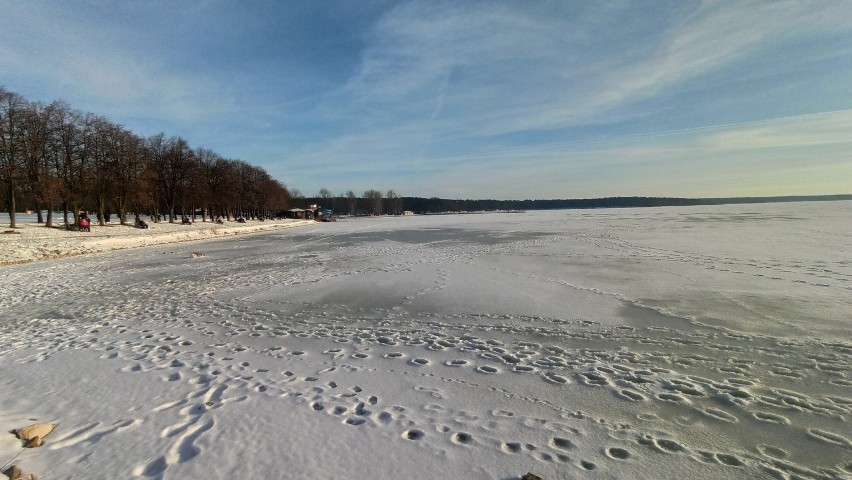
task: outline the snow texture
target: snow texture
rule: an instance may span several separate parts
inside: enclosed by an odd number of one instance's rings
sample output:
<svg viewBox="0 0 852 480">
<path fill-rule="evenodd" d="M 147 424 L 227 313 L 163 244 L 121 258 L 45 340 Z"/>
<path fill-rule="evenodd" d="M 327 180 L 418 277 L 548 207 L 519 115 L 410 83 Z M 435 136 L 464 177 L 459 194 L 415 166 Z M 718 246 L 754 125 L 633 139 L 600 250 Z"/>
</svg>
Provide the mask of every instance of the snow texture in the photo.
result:
<svg viewBox="0 0 852 480">
<path fill-rule="evenodd" d="M 807 203 L 355 219 L 235 237 L 130 249 L 2 267 L 0 279 L 0 424 L 4 432 L 36 422 L 60 422 L 41 448 L 23 450 L 13 434 L 0 436 L 0 459 L 47 478 L 427 478 L 516 479 L 530 471 L 543 478 L 723 478 L 834 479 L 852 476 L 852 343 L 849 336 L 852 307 L 852 202 Z"/>
<path fill-rule="evenodd" d="M 216 223 L 199 221 L 188 225 L 165 222 L 156 223 L 145 217 L 149 225 L 149 229 L 139 229 L 132 226 L 133 218 L 130 225 L 122 225 L 118 223 L 107 223 L 102 226 L 95 223 L 89 232 L 71 231 L 64 229 L 62 220 L 54 220 L 54 227 L 48 229 L 42 224 L 37 224 L 35 214 L 17 214 L 17 228 L 1 230 L 0 241 L 4 254 L 0 261 L 0 266 L 33 261 L 137 247 L 165 244 L 281 229 L 310 224 L 315 222 L 302 220 L 248 221 L 244 223 L 230 222 Z M 0 223 L 9 225 L 8 214 L 0 214 Z"/>
</svg>

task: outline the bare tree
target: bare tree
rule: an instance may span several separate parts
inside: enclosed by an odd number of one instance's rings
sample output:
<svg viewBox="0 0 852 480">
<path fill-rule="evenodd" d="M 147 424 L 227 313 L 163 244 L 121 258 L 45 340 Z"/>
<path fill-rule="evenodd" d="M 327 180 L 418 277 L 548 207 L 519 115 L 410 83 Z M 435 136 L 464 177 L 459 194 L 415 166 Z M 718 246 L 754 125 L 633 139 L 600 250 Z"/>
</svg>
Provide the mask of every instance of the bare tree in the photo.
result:
<svg viewBox="0 0 852 480">
<path fill-rule="evenodd" d="M 10 217 L 10 228 L 16 228 L 16 201 L 20 192 L 20 188 L 23 183 L 23 157 L 24 153 L 21 140 L 23 117 L 26 104 L 24 98 L 17 94 L 0 87 L 0 185 L 3 189 L 3 198 Z"/>
<path fill-rule="evenodd" d="M 202 203 L 202 221 L 206 221 L 206 216 L 214 217 L 214 205 L 221 182 L 217 175 L 216 164 L 223 160 L 217 153 L 209 149 L 201 147 L 195 150 L 195 157 L 198 163 L 198 174 L 196 187 L 199 191 L 199 195 Z"/>
<path fill-rule="evenodd" d="M 53 109 L 50 146 L 51 154 L 51 171 L 58 184 L 58 194 L 63 210 L 63 220 L 67 229 L 69 207 L 73 205 L 76 212 L 81 196 L 81 190 L 83 186 L 77 180 L 77 175 L 82 173 L 78 165 L 81 160 L 80 150 L 83 143 L 81 123 L 83 117 L 81 113 L 74 110 L 65 102 L 53 102 Z"/>
<path fill-rule="evenodd" d="M 321 203 L 323 208 L 329 208 L 334 211 L 336 206 L 335 198 L 331 191 L 326 188 L 321 188 L 317 195 L 319 202 L 317 203 Z"/>
<path fill-rule="evenodd" d="M 127 218 L 131 205 L 135 204 L 137 193 L 143 186 L 143 176 L 148 158 L 144 140 L 126 129 L 120 128 L 115 133 L 117 137 L 115 146 L 118 161 L 112 162 L 111 167 L 114 183 L 112 191 L 112 201 L 117 211 L 122 225 L 127 225 Z M 135 213 L 138 221 L 138 207 Z"/>
<path fill-rule="evenodd" d="M 290 198 L 290 194 L 285 185 L 275 179 L 269 177 L 265 180 L 263 189 L 264 193 L 264 207 L 270 215 L 275 212 L 276 216 L 284 212 L 288 207 Z"/>
<path fill-rule="evenodd" d="M 352 190 L 346 192 L 346 197 L 349 210 L 349 215 L 355 215 L 357 207 L 357 202 L 358 198 Z"/>
<path fill-rule="evenodd" d="M 139 186 L 137 190 L 131 192 L 130 201 L 133 206 L 136 221 L 140 221 L 140 213 L 146 211 L 151 219 L 157 223 L 159 220 L 159 212 L 158 177 L 153 166 L 152 155 L 146 140 L 142 140 L 143 146 L 141 153 L 143 157 L 143 163 L 139 180 Z"/>
<path fill-rule="evenodd" d="M 90 179 L 91 191 L 96 203 L 98 221 L 101 226 L 105 225 L 106 216 L 110 201 L 117 189 L 117 182 L 115 178 L 116 171 L 121 167 L 117 166 L 122 160 L 121 141 L 124 132 L 122 128 L 103 117 L 95 117 L 93 121 L 94 127 L 88 146 L 92 161 L 90 173 Z"/>
<path fill-rule="evenodd" d="M 386 197 L 385 205 L 389 214 L 401 214 L 403 209 L 403 205 L 402 198 L 392 189 L 386 193 Z"/>
<path fill-rule="evenodd" d="M 235 176 L 235 162 L 227 159 L 220 159 L 215 166 L 215 174 L 217 183 L 215 193 L 219 205 L 220 215 L 225 215 L 229 220 L 231 217 L 231 213 L 237 201 L 237 194 L 236 190 L 232 188 L 233 177 Z"/>
<path fill-rule="evenodd" d="M 242 162 L 243 167 L 241 170 L 241 176 L 242 187 L 244 194 L 244 205 L 248 218 L 261 218 L 264 214 L 263 210 L 264 198 L 264 192 L 263 188 L 268 180 L 271 178 L 266 171 L 258 167 Z"/>
<path fill-rule="evenodd" d="M 234 211 L 234 215 L 238 217 L 244 217 L 246 214 L 246 208 L 251 202 L 251 193 L 249 184 L 250 172 L 251 167 L 248 163 L 238 160 L 231 160 L 233 168 L 231 178 L 229 181 L 229 187 L 235 196 Z"/>
<path fill-rule="evenodd" d="M 188 175 L 192 152 L 186 140 L 180 137 L 172 137 L 166 140 L 163 132 L 148 139 L 148 146 L 151 152 L 152 165 L 157 178 L 157 187 L 159 191 L 159 200 L 162 201 L 170 222 L 175 223 L 178 202 L 187 186 Z"/>
<path fill-rule="evenodd" d="M 366 203 L 367 207 L 372 215 L 381 215 L 383 208 L 383 202 L 382 193 L 379 191 L 371 189 L 364 192 L 363 197 Z"/>
<path fill-rule="evenodd" d="M 186 217 L 190 218 L 193 222 L 196 220 L 196 212 L 201 208 L 202 214 L 202 221 L 206 220 L 205 208 L 207 193 L 206 183 L 204 179 L 204 169 L 200 159 L 197 155 L 197 150 L 191 150 L 188 163 L 186 167 L 187 171 L 187 176 L 181 194 L 181 204 L 182 214 Z"/>
<path fill-rule="evenodd" d="M 89 211 L 93 198 L 93 192 L 97 190 L 93 185 L 93 178 L 92 173 L 95 169 L 95 158 L 98 153 L 98 123 L 99 117 L 91 113 L 85 113 L 78 118 L 79 138 L 80 143 L 75 153 L 76 159 L 73 164 L 71 183 L 74 187 L 76 195 L 72 196 L 72 202 L 74 218 L 74 223 L 78 224 L 81 210 Z"/>
<path fill-rule="evenodd" d="M 36 205 L 38 223 L 45 223 L 42 213 L 42 208 L 46 207 L 48 212 L 46 226 L 52 227 L 52 212 L 54 204 L 50 201 L 55 199 L 55 195 L 51 198 L 50 187 L 54 186 L 51 177 L 49 155 L 50 151 L 49 147 L 52 123 L 51 119 L 53 107 L 34 102 L 28 103 L 23 112 L 21 127 L 21 138 L 24 154 L 24 164 L 28 189 L 35 201 Z"/>
</svg>

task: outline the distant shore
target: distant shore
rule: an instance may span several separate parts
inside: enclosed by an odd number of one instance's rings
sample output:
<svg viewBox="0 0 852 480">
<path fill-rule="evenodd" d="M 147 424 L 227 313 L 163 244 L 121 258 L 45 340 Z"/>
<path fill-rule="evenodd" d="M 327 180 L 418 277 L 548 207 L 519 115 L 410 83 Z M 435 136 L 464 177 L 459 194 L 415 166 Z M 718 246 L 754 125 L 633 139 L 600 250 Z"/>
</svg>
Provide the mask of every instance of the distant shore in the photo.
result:
<svg viewBox="0 0 852 480">
<path fill-rule="evenodd" d="M 457 199 L 414 197 L 402 197 L 403 208 L 418 214 L 433 213 L 447 213 L 489 211 L 520 211 L 543 210 L 585 209 L 662 207 L 667 206 L 697 206 L 739 204 L 843 201 L 852 200 L 852 194 L 833 195 L 750 197 L 687 198 L 675 197 L 649 197 L 633 196 L 572 199 L 539 199 L 531 200 Z M 310 201 L 321 201 L 318 199 L 310 199 Z"/>
<path fill-rule="evenodd" d="M 248 220 L 244 223 L 230 222 L 219 224 L 212 222 L 197 222 L 187 225 L 166 222 L 154 223 L 149 221 L 149 229 L 141 229 L 115 222 L 109 223 L 104 226 L 93 225 L 90 232 L 67 231 L 63 228 L 61 223 L 52 228 L 34 222 L 26 216 L 23 221 L 19 220 L 16 229 L 8 229 L 8 222 L 0 231 L 0 246 L 3 252 L 0 266 L 4 266 L 65 257 L 145 246 L 201 240 L 218 237 L 283 229 L 314 224 L 313 220 L 270 220 L 264 221 Z"/>
</svg>

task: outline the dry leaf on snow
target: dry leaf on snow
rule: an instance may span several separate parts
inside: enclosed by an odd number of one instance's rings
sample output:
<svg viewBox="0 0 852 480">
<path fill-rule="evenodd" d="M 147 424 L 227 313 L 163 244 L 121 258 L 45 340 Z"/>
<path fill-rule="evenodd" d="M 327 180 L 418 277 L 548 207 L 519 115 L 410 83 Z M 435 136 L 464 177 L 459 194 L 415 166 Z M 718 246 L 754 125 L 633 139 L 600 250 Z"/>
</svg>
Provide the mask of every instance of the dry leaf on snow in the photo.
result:
<svg viewBox="0 0 852 480">
<path fill-rule="evenodd" d="M 42 423 L 38 424 L 35 424 L 15 430 L 14 432 L 17 437 L 22 440 L 27 441 L 31 440 L 36 437 L 41 437 L 42 439 L 52 432 L 58 425 L 58 423 Z"/>
<path fill-rule="evenodd" d="M 10 480 L 38 480 L 37 475 L 33 473 L 29 473 L 23 476 L 21 469 L 15 465 L 13 465 L 3 472 Z"/>
<path fill-rule="evenodd" d="M 16 465 L 12 465 L 2 473 L 5 475 L 11 480 L 18 480 L 22 476 L 22 472 L 20 468 Z"/>
</svg>

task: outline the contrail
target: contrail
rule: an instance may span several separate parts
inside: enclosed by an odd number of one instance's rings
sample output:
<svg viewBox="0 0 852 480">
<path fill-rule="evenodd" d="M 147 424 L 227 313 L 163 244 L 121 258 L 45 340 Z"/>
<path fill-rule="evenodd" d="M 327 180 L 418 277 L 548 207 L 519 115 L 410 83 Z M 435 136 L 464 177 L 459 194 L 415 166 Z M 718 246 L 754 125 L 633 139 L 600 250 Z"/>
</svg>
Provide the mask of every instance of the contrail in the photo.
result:
<svg viewBox="0 0 852 480">
<path fill-rule="evenodd" d="M 478 152 L 444 156 L 434 158 L 430 160 L 445 160 L 463 158 L 479 158 L 518 152 L 527 152 L 572 145 L 600 143 L 612 140 L 616 138 L 641 138 L 670 136 L 687 133 L 763 124 L 776 121 L 800 119 L 842 113 L 852 113 L 852 109 L 841 109 L 839 110 L 775 117 L 743 122 L 737 122 L 654 132 L 591 138 L 586 138 L 567 141 L 509 147 Z"/>
<path fill-rule="evenodd" d="M 733 127 L 756 125 L 775 121 L 799 119 L 841 113 L 852 113 L 852 109 L 843 109 L 839 110 L 802 114 L 768 118 L 764 119 L 742 122 L 736 122 L 732 123 L 711 125 L 681 129 L 639 134 L 628 135 L 632 137 L 646 137 L 663 136 L 700 131 Z"/>
</svg>

